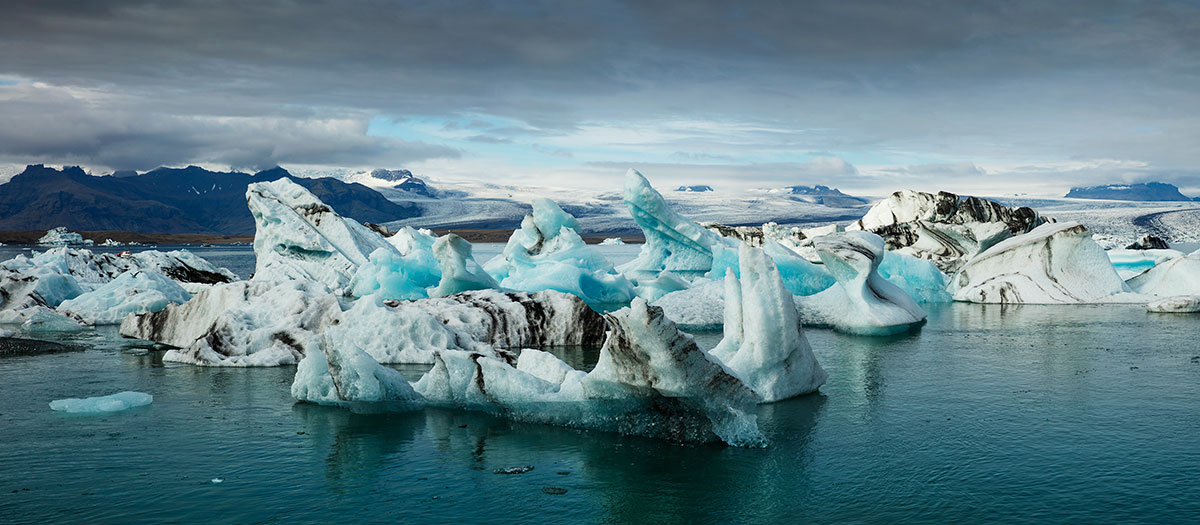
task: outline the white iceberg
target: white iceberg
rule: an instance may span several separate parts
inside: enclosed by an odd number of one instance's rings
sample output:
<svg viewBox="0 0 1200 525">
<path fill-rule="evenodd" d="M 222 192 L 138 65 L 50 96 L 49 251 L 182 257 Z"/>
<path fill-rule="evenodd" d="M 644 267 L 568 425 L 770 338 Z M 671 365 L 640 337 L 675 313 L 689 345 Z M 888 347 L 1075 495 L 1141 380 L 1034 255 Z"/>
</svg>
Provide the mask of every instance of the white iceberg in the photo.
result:
<svg viewBox="0 0 1200 525">
<path fill-rule="evenodd" d="M 69 231 L 66 227 L 57 227 L 47 231 L 45 235 L 38 239 L 37 244 L 45 246 L 67 246 L 90 245 L 95 244 L 91 239 L 83 239 L 81 234 Z"/>
<path fill-rule="evenodd" d="M 948 192 L 933 194 L 908 190 L 902 190 L 877 203 L 859 220 L 851 224 L 847 229 L 873 232 L 884 237 L 888 249 L 931 260 L 944 270 L 952 272 L 968 260 L 1006 238 L 1028 232 L 1047 221 L 1029 207 L 1009 208 L 992 201 L 971 197 L 963 198 Z"/>
<path fill-rule="evenodd" d="M 692 282 L 690 286 L 684 289 L 668 293 L 652 301 L 654 305 L 662 309 L 671 320 L 688 330 L 710 330 L 720 328 L 724 320 L 724 312 L 725 290 L 724 281 L 700 278 Z"/>
<path fill-rule="evenodd" d="M 116 412 L 149 405 L 153 402 L 153 396 L 146 393 L 131 391 L 126 391 L 104 396 L 84 398 L 72 398 L 51 401 L 49 405 L 52 410 L 69 413 L 86 414 L 96 414 Z"/>
<path fill-rule="evenodd" d="M 427 297 L 429 289 L 437 286 L 442 276 L 441 263 L 434 254 L 433 247 L 438 239 L 429 231 L 405 227 L 386 239 L 396 250 L 377 249 L 370 254 L 368 262 L 358 268 L 349 286 L 351 295 L 360 297 L 375 294 L 385 299 L 403 300 Z"/>
<path fill-rule="evenodd" d="M 827 375 L 818 363 L 803 332 L 792 294 L 786 288 L 772 260 L 761 250 L 742 244 L 740 250 L 740 279 L 729 269 L 724 282 L 724 338 L 711 353 L 719 359 L 766 402 L 773 402 L 813 392 L 826 381 Z"/>
<path fill-rule="evenodd" d="M 1179 295 L 1164 298 L 1147 304 L 1147 311 L 1159 313 L 1200 313 L 1200 295 Z"/>
<path fill-rule="evenodd" d="M 635 299 L 630 306 L 606 316 L 611 330 L 596 366 L 589 374 L 573 369 L 547 353 L 535 354 L 513 365 L 505 360 L 466 352 L 448 351 L 439 353 L 434 367 L 415 384 L 415 389 L 431 404 L 497 413 L 515 420 L 610 431 L 677 441 L 710 441 L 719 439 L 737 446 L 758 446 L 765 443 L 757 427 L 754 407 L 760 398 L 730 371 L 697 346 L 691 337 L 678 331 L 673 323 L 641 299 Z"/>
<path fill-rule="evenodd" d="M 598 307 L 628 304 L 634 296 L 633 284 L 615 270 L 612 264 L 594 248 L 585 244 L 577 232 L 579 226 L 575 218 L 562 210 L 552 201 L 543 198 L 533 200 L 533 212 L 525 217 L 520 228 L 513 233 L 502 253 L 487 263 L 485 268 L 504 288 L 525 291 L 555 290 L 573 294 Z"/>
<path fill-rule="evenodd" d="M 1127 285 L 1135 292 L 1143 294 L 1159 296 L 1186 295 L 1200 295 L 1200 250 L 1185 256 L 1168 259 L 1133 277 L 1126 281 Z"/>
<path fill-rule="evenodd" d="M 345 289 L 360 266 L 367 263 L 371 254 L 380 249 L 398 253 L 395 248 L 381 236 L 363 225 L 339 215 L 303 187 L 285 178 L 273 181 L 253 183 L 247 187 L 247 202 L 256 224 L 254 247 L 256 258 L 255 280 L 296 280 L 315 281 L 334 291 Z"/>
<path fill-rule="evenodd" d="M 159 311 L 171 304 L 181 304 L 190 299 L 190 294 L 180 285 L 157 271 L 149 270 L 130 270 L 98 288 L 62 302 L 58 307 L 58 311 L 69 314 L 88 324 L 119 324 L 127 315 Z"/>
<path fill-rule="evenodd" d="M 1041 304 L 1108 302 L 1118 300 L 1115 295 L 1129 291 L 1104 252 L 1093 240 L 1087 228 L 1077 223 L 1045 223 L 1029 233 L 1010 238 L 995 245 L 966 263 L 951 280 L 950 290 L 955 300 L 980 303 Z"/>
<path fill-rule="evenodd" d="M 804 324 L 820 326 L 831 326 L 839 331 L 861 335 L 888 335 L 903 332 L 924 321 L 926 314 L 916 302 L 899 287 L 886 280 L 879 274 L 878 269 L 884 258 L 884 242 L 878 235 L 861 231 L 848 231 L 814 238 L 814 245 L 824 264 L 825 269 L 836 278 L 837 283 L 828 289 L 814 295 L 796 298 Z"/>
<path fill-rule="evenodd" d="M 357 407 L 359 403 L 368 403 L 392 411 L 414 410 L 424 407 L 424 400 L 398 371 L 383 366 L 363 350 L 343 337 L 344 324 L 334 320 L 335 325 L 327 328 L 323 334 L 321 352 L 310 352 L 299 364 L 290 392 L 296 399 L 321 404 Z"/>
<path fill-rule="evenodd" d="M 602 246 L 620 246 L 626 244 L 621 237 L 615 237 L 613 238 L 605 238 L 598 244 Z"/>
</svg>

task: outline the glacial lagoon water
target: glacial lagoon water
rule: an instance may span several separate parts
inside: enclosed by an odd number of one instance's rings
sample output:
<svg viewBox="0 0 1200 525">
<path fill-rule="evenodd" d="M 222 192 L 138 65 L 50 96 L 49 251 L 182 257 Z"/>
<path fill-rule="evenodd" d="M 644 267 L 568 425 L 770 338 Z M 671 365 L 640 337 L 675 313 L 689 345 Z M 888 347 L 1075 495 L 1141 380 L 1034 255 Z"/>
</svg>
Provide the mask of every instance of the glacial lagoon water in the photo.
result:
<svg viewBox="0 0 1200 525">
<path fill-rule="evenodd" d="M 771 445 L 762 449 L 670 444 L 641 438 L 515 423 L 479 414 L 440 410 L 401 414 L 355 414 L 346 410 L 295 403 L 288 391 L 295 368 L 219 369 L 161 363 L 161 353 L 117 336 L 113 328 L 62 338 L 87 347 L 81 352 L 0 359 L 0 432 L 0 522 L 335 521 L 450 522 L 1009 522 L 1172 522 L 1196 520 L 1200 510 L 1200 316 L 1148 314 L 1138 305 L 1009 307 L 952 304 L 927 307 L 930 321 L 917 332 L 889 338 L 850 337 L 825 330 L 806 330 L 815 352 L 831 377 L 819 394 L 759 407 L 759 423 Z M 50 400 L 106 394 L 125 390 L 151 393 L 153 405 L 113 414 L 85 416 L 52 412 Z M 575 366 L 595 360 L 595 349 L 563 349 L 558 352 Z M 495 469 L 532 465 L 524 474 L 495 474 Z M 697 340 L 711 348 L 721 334 L 702 333 Z"/>
</svg>

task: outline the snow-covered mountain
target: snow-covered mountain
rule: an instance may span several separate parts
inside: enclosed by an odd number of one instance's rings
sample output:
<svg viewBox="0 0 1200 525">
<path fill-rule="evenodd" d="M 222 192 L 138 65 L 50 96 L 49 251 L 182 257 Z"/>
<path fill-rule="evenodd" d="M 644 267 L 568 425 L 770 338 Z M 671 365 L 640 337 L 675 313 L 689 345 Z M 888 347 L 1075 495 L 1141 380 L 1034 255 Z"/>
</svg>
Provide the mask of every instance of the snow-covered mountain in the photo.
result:
<svg viewBox="0 0 1200 525">
<path fill-rule="evenodd" d="M 674 191 L 681 192 L 711 192 L 715 190 L 709 185 L 685 185 L 677 187 Z"/>
</svg>

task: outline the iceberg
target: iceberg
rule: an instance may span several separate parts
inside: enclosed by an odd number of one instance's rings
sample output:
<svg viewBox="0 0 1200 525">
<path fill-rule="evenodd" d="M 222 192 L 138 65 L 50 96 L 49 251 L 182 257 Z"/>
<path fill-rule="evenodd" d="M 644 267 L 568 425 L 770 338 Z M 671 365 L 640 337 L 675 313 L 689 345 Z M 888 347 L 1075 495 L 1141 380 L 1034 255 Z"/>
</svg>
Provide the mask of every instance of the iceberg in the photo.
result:
<svg viewBox="0 0 1200 525">
<path fill-rule="evenodd" d="M 334 291 L 343 290 L 349 285 L 359 267 L 368 262 L 370 255 L 380 248 L 400 255 L 396 249 L 381 236 L 363 225 L 339 215 L 302 186 L 284 178 L 273 181 L 252 183 L 246 189 L 247 202 L 256 224 L 254 247 L 256 258 L 255 280 L 294 280 L 315 281 Z"/>
<path fill-rule="evenodd" d="M 933 303 L 950 302 L 954 299 L 947 290 L 949 283 L 949 277 L 945 274 L 931 261 L 891 251 L 885 251 L 883 260 L 878 269 L 880 276 L 897 286 L 918 303 Z"/>
<path fill-rule="evenodd" d="M 735 276 L 732 269 L 728 270 L 724 282 L 724 337 L 711 354 L 721 361 L 766 402 L 773 402 L 813 392 L 827 379 L 827 374 L 818 363 L 804 334 L 792 294 L 785 288 L 784 283 L 772 260 L 761 250 L 742 244 L 739 252 L 740 278 Z"/>
<path fill-rule="evenodd" d="M 1200 250 L 1186 256 L 1173 258 L 1159 263 L 1126 281 L 1127 285 L 1135 292 L 1143 294 L 1159 296 L 1186 295 L 1200 295 Z"/>
<path fill-rule="evenodd" d="M 1032 231 L 1000 242 L 964 264 L 951 281 L 949 289 L 955 300 L 979 303 L 1017 304 L 1022 303 L 1039 304 L 1086 303 L 1112 301 L 1115 295 L 1129 291 L 1105 253 L 1093 240 L 1087 228 L 1075 222 L 1043 224 Z"/>
<path fill-rule="evenodd" d="M 643 230 L 645 241 L 636 259 L 617 268 L 620 272 L 637 280 L 644 278 L 654 279 L 661 271 L 669 271 L 685 277 L 695 277 L 711 270 L 714 246 L 726 244 L 719 235 L 702 227 L 671 210 L 665 200 L 638 171 L 630 169 L 625 176 L 624 200 L 636 224 Z"/>
<path fill-rule="evenodd" d="M 1164 298 L 1147 304 L 1146 308 L 1148 312 L 1163 313 L 1200 313 L 1200 295 L 1179 295 Z"/>
<path fill-rule="evenodd" d="M 713 330 L 721 327 L 724 320 L 724 312 L 725 290 L 724 281 L 705 278 L 699 278 L 692 282 L 690 286 L 684 289 L 668 293 L 652 301 L 654 305 L 662 309 L 669 318 L 683 328 L 689 330 Z"/>
<path fill-rule="evenodd" d="M 37 244 L 44 246 L 60 246 L 91 245 L 95 243 L 91 239 L 83 239 L 81 234 L 69 231 L 66 227 L 56 227 L 47 231 L 44 236 L 38 239 Z"/>
<path fill-rule="evenodd" d="M 1172 259 L 1185 256 L 1183 252 L 1172 249 L 1125 249 L 1115 248 L 1106 250 L 1106 254 L 1120 276 L 1126 280 L 1136 276 L 1157 265 Z M 1098 236 L 1093 235 L 1094 239 Z"/>
<path fill-rule="evenodd" d="M 175 347 L 164 355 L 164 360 L 210 366 L 272 366 L 294 364 L 320 346 L 323 332 L 337 320 L 342 324 L 339 337 L 384 363 L 432 363 L 435 352 L 445 349 L 457 349 L 495 355 L 501 347 L 580 345 L 603 338 L 604 320 L 577 297 L 559 292 L 513 293 L 485 290 L 457 294 L 446 297 L 408 301 L 391 301 L 374 294 L 345 305 L 319 283 L 299 281 L 268 282 L 246 281 L 212 287 L 201 292 L 182 305 L 170 305 L 158 312 L 127 317 L 121 326 L 121 335 L 154 341 Z"/>
<path fill-rule="evenodd" d="M 160 273 L 172 279 L 185 288 L 198 287 L 217 282 L 229 282 L 237 279 L 229 270 L 217 267 L 186 251 L 161 252 L 153 251 L 120 255 L 97 253 L 84 249 L 57 247 L 31 256 L 21 255 L 0 263 L 0 322 L 22 322 L 37 312 L 38 308 L 57 308 L 63 302 L 100 288 L 119 276 L 130 271 L 146 271 Z"/>
<path fill-rule="evenodd" d="M 971 197 L 963 198 L 948 192 L 933 194 L 908 190 L 902 190 L 877 203 L 860 219 L 846 229 L 868 231 L 884 237 L 887 249 L 931 260 L 944 271 L 952 272 L 969 259 L 1007 238 L 1026 233 L 1048 220 L 1028 207 L 1009 208 L 992 201 Z"/>
<path fill-rule="evenodd" d="M 378 249 L 371 253 L 367 262 L 359 267 L 349 285 L 348 293 L 357 297 L 376 295 L 388 300 L 407 300 L 427 297 L 429 288 L 435 288 L 441 280 L 441 264 L 434 255 L 431 244 L 428 249 L 414 249 L 406 253 L 398 253 L 394 250 Z"/>
<path fill-rule="evenodd" d="M 755 407 L 760 398 L 726 368 L 697 346 L 691 337 L 678 331 L 661 311 L 636 298 L 630 306 L 606 315 L 610 331 L 595 368 L 587 373 L 575 370 L 548 354 L 528 349 L 521 353 L 536 352 L 526 359 L 518 359 L 516 366 L 502 359 L 464 352 L 448 351 L 438 353 L 435 366 L 413 386 L 432 405 L 497 413 L 516 420 L 623 433 L 684 442 L 721 440 L 737 446 L 762 446 L 765 442 L 757 427 Z"/>
<path fill-rule="evenodd" d="M 119 324 L 127 315 L 159 311 L 171 304 L 181 304 L 190 299 L 190 294 L 180 285 L 159 272 L 151 270 L 130 270 L 98 288 L 62 302 L 57 310 L 71 315 L 88 324 Z"/>
<path fill-rule="evenodd" d="M 916 302 L 899 287 L 883 278 L 877 270 L 885 257 L 884 240 L 877 235 L 861 231 L 849 231 L 817 237 L 812 241 L 826 268 L 837 281 L 836 285 L 814 295 L 796 298 L 804 324 L 819 326 L 830 326 L 839 331 L 860 335 L 887 335 L 904 332 L 924 321 L 926 314 Z"/>
<path fill-rule="evenodd" d="M 361 348 L 343 338 L 342 330 L 346 327 L 336 319 L 334 325 L 327 328 L 322 336 L 321 352 L 311 352 L 300 361 L 291 389 L 292 396 L 299 400 L 320 404 L 356 407 L 363 403 L 370 403 L 373 409 L 384 408 L 389 411 L 403 411 L 421 409 L 424 405 L 424 398 L 417 394 L 401 373 L 380 364 Z"/>
<path fill-rule="evenodd" d="M 601 246 L 620 246 L 626 244 L 621 237 L 615 237 L 613 238 L 606 238 L 602 240 L 599 244 Z"/>
<path fill-rule="evenodd" d="M 149 405 L 153 402 L 153 396 L 146 393 L 131 391 L 126 391 L 105 396 L 82 398 L 72 398 L 51 401 L 49 405 L 52 410 L 69 413 L 82 414 L 98 414 L 116 412 Z"/>
<path fill-rule="evenodd" d="M 595 307 L 628 304 L 634 296 L 634 285 L 615 270 L 612 264 L 594 248 L 585 244 L 577 232 L 579 226 L 575 218 L 565 212 L 549 199 L 540 198 L 533 201 L 533 212 L 523 219 L 521 227 L 513 233 L 502 253 L 487 263 L 485 268 L 504 288 L 525 291 L 555 290 L 576 295 Z"/>
<path fill-rule="evenodd" d="M 434 256 L 441 262 L 441 277 L 437 286 L 428 290 L 428 296 L 433 297 L 440 297 L 471 290 L 492 289 L 499 288 L 499 284 L 473 259 L 471 244 L 454 233 L 438 238 L 433 247 Z"/>
</svg>

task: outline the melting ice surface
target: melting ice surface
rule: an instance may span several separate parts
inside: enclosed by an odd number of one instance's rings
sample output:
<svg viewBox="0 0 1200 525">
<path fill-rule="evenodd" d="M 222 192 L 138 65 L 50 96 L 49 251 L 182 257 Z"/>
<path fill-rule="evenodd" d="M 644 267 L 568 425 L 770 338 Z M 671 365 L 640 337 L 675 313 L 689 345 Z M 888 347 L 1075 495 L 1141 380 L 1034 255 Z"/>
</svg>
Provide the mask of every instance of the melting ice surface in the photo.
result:
<svg viewBox="0 0 1200 525">
<path fill-rule="evenodd" d="M 128 391 L 104 396 L 81 398 L 73 398 L 51 401 L 49 405 L 52 410 L 69 413 L 86 414 L 96 414 L 122 411 L 151 404 L 153 400 L 153 396 L 147 393 Z"/>
</svg>

